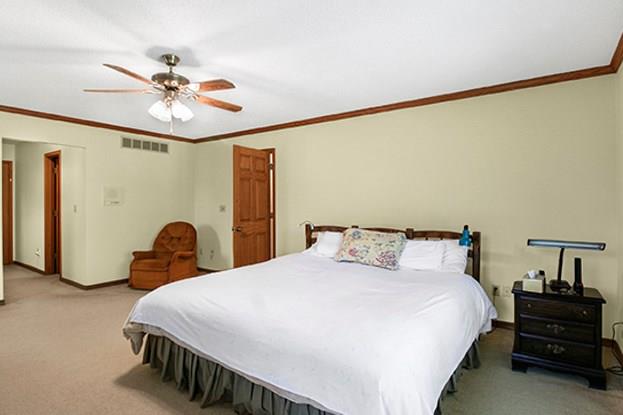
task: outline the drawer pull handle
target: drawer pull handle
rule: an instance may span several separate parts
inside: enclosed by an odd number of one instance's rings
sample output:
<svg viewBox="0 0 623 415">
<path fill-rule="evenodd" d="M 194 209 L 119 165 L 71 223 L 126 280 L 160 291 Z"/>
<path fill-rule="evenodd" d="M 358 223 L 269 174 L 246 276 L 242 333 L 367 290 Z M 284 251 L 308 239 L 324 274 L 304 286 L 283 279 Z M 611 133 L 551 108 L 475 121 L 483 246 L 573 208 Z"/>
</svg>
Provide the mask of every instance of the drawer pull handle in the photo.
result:
<svg viewBox="0 0 623 415">
<path fill-rule="evenodd" d="M 531 303 L 527 303 L 527 308 L 530 309 L 532 308 L 532 304 Z"/>
<path fill-rule="evenodd" d="M 567 350 L 562 346 L 560 346 L 556 344 L 547 344 L 546 349 L 547 347 L 547 350 L 552 352 L 552 354 L 557 355 L 559 355 L 565 352 Z"/>
<path fill-rule="evenodd" d="M 565 327 L 557 324 L 548 324 L 547 323 L 546 328 L 552 330 L 555 334 L 559 334 L 565 331 L 566 330 Z"/>
<path fill-rule="evenodd" d="M 587 310 L 583 310 L 582 313 L 583 316 L 587 316 L 588 314 Z"/>
</svg>

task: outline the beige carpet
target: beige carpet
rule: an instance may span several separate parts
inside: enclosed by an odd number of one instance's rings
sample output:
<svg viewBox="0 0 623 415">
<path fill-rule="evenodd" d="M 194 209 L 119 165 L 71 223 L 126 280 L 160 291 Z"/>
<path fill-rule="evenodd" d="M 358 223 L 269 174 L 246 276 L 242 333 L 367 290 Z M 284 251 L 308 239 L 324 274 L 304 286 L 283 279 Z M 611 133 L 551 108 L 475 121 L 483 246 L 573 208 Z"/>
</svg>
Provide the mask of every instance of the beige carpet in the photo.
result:
<svg viewBox="0 0 623 415">
<path fill-rule="evenodd" d="M 7 305 L 0 307 L 0 414 L 130 414 L 134 415 L 181 414 L 230 415 L 235 414 L 226 404 L 201 410 L 196 402 L 189 402 L 185 393 L 177 391 L 171 383 L 161 383 L 156 372 L 140 364 L 140 357 L 134 356 L 121 334 L 121 327 L 133 303 L 143 292 L 131 290 L 123 285 L 89 291 L 83 291 L 59 282 L 56 277 L 39 275 L 15 266 L 5 267 L 5 292 Z M 531 369 L 527 375 L 510 371 L 509 355 L 512 344 L 512 331 L 497 330 L 481 341 L 483 365 L 480 369 L 468 372 L 461 379 L 458 392 L 444 400 L 444 414 L 608 414 L 623 413 L 623 382 L 610 376 L 609 390 L 605 392 L 587 389 L 584 379 Z"/>
</svg>

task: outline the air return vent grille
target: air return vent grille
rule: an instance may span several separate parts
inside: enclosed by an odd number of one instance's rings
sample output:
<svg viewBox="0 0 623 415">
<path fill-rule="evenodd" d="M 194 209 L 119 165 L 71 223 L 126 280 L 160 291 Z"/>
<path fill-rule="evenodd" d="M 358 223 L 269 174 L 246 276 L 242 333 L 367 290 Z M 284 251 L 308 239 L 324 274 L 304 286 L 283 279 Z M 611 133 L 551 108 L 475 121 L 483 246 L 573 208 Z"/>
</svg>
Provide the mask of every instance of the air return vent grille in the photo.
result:
<svg viewBox="0 0 623 415">
<path fill-rule="evenodd" d="M 163 143 L 154 141 L 135 139 L 136 138 L 121 137 L 121 147 L 129 149 L 144 150 L 154 152 L 165 153 L 169 153 L 169 146 L 167 143 Z"/>
</svg>

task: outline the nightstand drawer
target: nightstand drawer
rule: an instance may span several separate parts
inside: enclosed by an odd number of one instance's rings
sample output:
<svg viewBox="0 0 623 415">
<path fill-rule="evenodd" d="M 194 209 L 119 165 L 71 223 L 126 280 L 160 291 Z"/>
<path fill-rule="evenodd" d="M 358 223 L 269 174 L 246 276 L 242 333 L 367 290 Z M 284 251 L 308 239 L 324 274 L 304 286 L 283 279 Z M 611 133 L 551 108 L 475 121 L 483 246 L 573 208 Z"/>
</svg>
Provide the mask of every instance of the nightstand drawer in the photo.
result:
<svg viewBox="0 0 623 415">
<path fill-rule="evenodd" d="M 561 339 L 593 344 L 595 340 L 595 327 L 588 324 L 581 324 L 540 319 L 523 316 L 520 319 L 521 332 L 531 334 Z"/>
<path fill-rule="evenodd" d="M 541 357 L 551 360 L 572 364 L 588 367 L 595 365 L 595 348 L 588 345 L 581 345 L 553 339 L 543 339 L 521 335 L 521 352 L 524 353 Z"/>
<path fill-rule="evenodd" d="M 575 303 L 539 299 L 533 298 L 525 297 L 519 299 L 517 305 L 520 313 L 529 315 L 545 317 L 590 323 L 595 322 L 595 308 L 590 305 Z"/>
</svg>

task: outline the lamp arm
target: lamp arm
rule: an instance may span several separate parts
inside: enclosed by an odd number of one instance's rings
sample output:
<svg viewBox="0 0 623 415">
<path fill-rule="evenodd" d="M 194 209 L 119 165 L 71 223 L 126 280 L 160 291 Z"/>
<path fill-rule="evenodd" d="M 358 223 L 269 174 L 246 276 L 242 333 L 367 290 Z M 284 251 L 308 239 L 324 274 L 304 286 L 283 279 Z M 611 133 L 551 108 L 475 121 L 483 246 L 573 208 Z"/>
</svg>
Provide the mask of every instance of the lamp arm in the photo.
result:
<svg viewBox="0 0 623 415">
<path fill-rule="evenodd" d="M 564 256 L 565 248 L 561 248 L 560 251 L 558 264 L 557 279 L 559 283 L 562 279 L 563 258 Z"/>
</svg>

